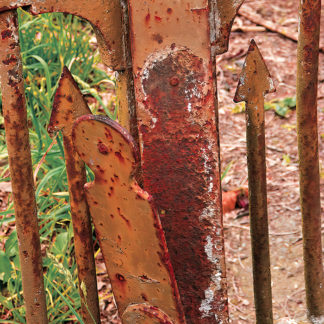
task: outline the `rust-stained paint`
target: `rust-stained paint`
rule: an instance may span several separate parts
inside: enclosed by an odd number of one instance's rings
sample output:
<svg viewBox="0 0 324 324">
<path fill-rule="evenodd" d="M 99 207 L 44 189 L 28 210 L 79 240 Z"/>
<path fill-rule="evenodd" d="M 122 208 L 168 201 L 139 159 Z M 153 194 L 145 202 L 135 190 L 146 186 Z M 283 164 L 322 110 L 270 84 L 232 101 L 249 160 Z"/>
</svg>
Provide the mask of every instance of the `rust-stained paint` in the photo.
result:
<svg viewBox="0 0 324 324">
<path fill-rule="evenodd" d="M 299 16 L 298 56 L 297 63 L 297 119 L 299 162 L 301 207 L 303 222 L 304 258 L 304 268 L 308 314 L 309 319 L 314 323 L 318 323 L 323 321 L 324 313 L 324 286 L 322 252 L 321 235 L 320 179 L 319 172 L 318 138 L 317 115 L 318 60 L 319 54 L 319 41 L 321 6 L 321 0 L 306 0 L 300 1 Z"/>
<path fill-rule="evenodd" d="M 247 131 L 247 153 L 249 185 L 249 203 L 251 235 L 253 266 L 254 298 L 256 313 L 256 322 L 259 324 L 273 324 L 271 282 L 268 226 L 267 203 L 266 174 L 265 141 L 264 102 L 264 95 L 275 91 L 274 85 L 267 68 L 256 43 L 252 39 L 234 99 L 235 102 L 246 101 Z"/>
<path fill-rule="evenodd" d="M 8 153 L 14 204 L 15 208 L 15 220 L 18 238 L 23 290 L 26 310 L 26 319 L 28 324 L 38 323 L 43 324 L 47 323 L 46 303 L 44 290 L 43 275 L 41 252 L 34 187 L 27 121 L 26 107 L 24 93 L 24 86 L 22 74 L 22 65 L 20 51 L 16 11 L 6 11 L 0 14 L 0 58 L 1 62 L 0 77 L 4 120 Z"/>
<path fill-rule="evenodd" d="M 87 20 L 91 23 L 95 30 L 103 62 L 115 70 L 123 70 L 126 64 L 125 59 L 123 43 L 121 29 L 122 31 L 122 12 L 120 0 L 94 0 L 90 1 L 86 0 L 71 0 L 67 1 L 63 0 L 0 0 L 0 12 L 21 7 L 28 7 L 32 14 L 38 14 L 50 12 L 62 12 L 77 15 Z"/>
<path fill-rule="evenodd" d="M 173 324 L 174 322 L 170 319 L 168 315 L 156 307 L 145 304 L 135 304 L 127 307 L 123 315 L 122 320 L 127 323 L 138 324 Z"/>
<path fill-rule="evenodd" d="M 211 10 L 212 14 L 210 22 L 211 24 L 211 40 L 214 52 L 214 54 L 219 55 L 223 53 L 227 52 L 228 48 L 229 38 L 232 26 L 234 19 L 237 14 L 239 9 L 245 0 L 218 0 L 216 1 L 210 1 Z"/>
<path fill-rule="evenodd" d="M 144 189 L 152 194 L 160 215 L 186 316 L 187 322 L 196 324 L 227 323 L 228 317 L 224 254 L 219 162 L 219 144 L 218 133 L 216 85 L 214 59 L 216 54 L 224 51 L 227 43 L 225 32 L 229 33 L 231 22 L 235 13 L 242 1 L 230 1 L 232 6 L 222 1 L 193 0 L 165 1 L 129 0 L 130 31 L 134 80 L 142 164 Z M 216 19 L 216 10 L 221 18 L 225 18 L 224 23 Z M 216 47 L 216 42 L 220 42 L 222 50 Z M 220 32 L 218 23 L 223 26 Z"/>
<path fill-rule="evenodd" d="M 150 195 L 139 187 L 134 177 L 138 164 L 138 153 L 135 143 L 126 130 L 110 119 L 100 116 L 87 115 L 79 118 L 73 128 L 73 142 L 78 153 L 85 163 L 91 168 L 95 175 L 95 181 L 85 185 L 85 189 L 87 198 L 98 239 L 102 250 L 118 309 L 124 323 L 134 324 L 134 313 L 145 318 L 152 315 L 153 323 L 185 323 L 178 291 L 159 218 L 153 207 Z M 163 321 L 162 313 L 166 316 Z M 141 306 L 136 304 L 145 304 Z"/>
<path fill-rule="evenodd" d="M 86 182 L 86 173 L 84 164 L 74 149 L 72 139 L 72 126 L 74 121 L 79 117 L 83 115 L 91 114 L 86 102 L 82 95 L 69 70 L 65 67 L 62 74 L 57 91 L 55 95 L 53 108 L 48 130 L 51 133 L 61 130 L 63 135 L 64 149 L 67 173 L 70 197 L 70 202 L 74 236 L 75 256 L 78 269 L 79 289 L 81 300 L 81 305 L 82 315 L 85 323 L 100 323 L 100 315 L 97 290 L 96 271 L 95 267 L 91 224 L 89 211 L 83 187 Z"/>
</svg>

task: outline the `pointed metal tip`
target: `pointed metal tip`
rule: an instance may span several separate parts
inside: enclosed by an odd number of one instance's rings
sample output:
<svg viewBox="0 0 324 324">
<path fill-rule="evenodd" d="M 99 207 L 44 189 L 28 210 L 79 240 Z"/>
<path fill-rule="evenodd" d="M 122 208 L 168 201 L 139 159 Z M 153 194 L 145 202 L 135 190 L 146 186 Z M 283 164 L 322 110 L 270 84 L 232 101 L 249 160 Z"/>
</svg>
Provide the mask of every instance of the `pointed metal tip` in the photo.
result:
<svg viewBox="0 0 324 324">
<path fill-rule="evenodd" d="M 56 93 L 55 92 L 53 107 L 52 112 L 47 130 L 51 136 L 58 131 L 66 128 L 71 129 L 73 124 L 74 120 L 80 116 L 87 114 L 92 114 L 77 84 L 68 68 L 64 66 Z"/>
<path fill-rule="evenodd" d="M 245 62 L 242 71 L 240 75 L 239 81 L 234 98 L 234 102 L 248 101 L 250 96 L 256 95 L 256 92 L 261 92 L 264 96 L 265 94 L 275 92 L 274 84 L 268 69 L 260 51 L 254 39 L 251 39 Z"/>
<path fill-rule="evenodd" d="M 216 33 L 215 47 L 216 49 L 216 55 L 222 54 L 228 51 L 230 34 L 234 20 L 240 8 L 244 1 L 245 0 L 216 0 L 216 6 L 214 16 L 217 21 L 217 27 L 222 32 Z"/>
</svg>

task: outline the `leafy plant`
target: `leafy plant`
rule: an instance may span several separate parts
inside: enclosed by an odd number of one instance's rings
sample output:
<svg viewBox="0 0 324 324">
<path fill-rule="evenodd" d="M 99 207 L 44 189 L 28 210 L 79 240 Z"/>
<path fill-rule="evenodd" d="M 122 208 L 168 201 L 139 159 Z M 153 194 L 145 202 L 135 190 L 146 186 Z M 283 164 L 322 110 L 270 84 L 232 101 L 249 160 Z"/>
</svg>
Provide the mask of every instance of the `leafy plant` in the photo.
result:
<svg viewBox="0 0 324 324">
<path fill-rule="evenodd" d="M 290 111 L 296 107 L 296 98 L 294 97 L 286 97 L 288 98 L 280 99 L 275 99 L 264 104 L 264 108 L 267 112 L 267 110 L 272 110 L 279 116 L 283 118 L 287 117 Z M 232 113 L 241 113 L 245 111 L 245 103 L 243 102 L 239 102 L 241 103 L 236 104 L 232 110 Z"/>
<path fill-rule="evenodd" d="M 101 94 L 114 86 L 115 82 L 113 78 L 97 67 L 100 62 L 99 50 L 92 44 L 93 34 L 91 25 L 72 15 L 56 14 L 45 14 L 34 17 L 22 10 L 18 10 L 19 14 L 19 32 L 25 82 L 25 90 L 30 128 L 30 139 L 33 165 L 39 167 L 36 184 L 36 192 L 41 243 L 46 247 L 46 255 L 43 259 L 45 282 L 45 288 L 47 295 L 48 316 L 50 323 L 59 323 L 75 321 L 83 323 L 77 312 L 80 306 L 80 299 L 77 287 L 77 278 L 76 265 L 74 260 L 73 233 L 71 219 L 62 139 L 59 134 L 54 143 L 47 132 L 47 126 L 51 112 L 54 95 L 58 85 L 58 81 L 64 66 L 68 66 L 84 94 L 93 98 L 90 107 L 94 112 L 105 113 L 111 117 L 115 118 L 114 102 L 104 103 Z M 0 252 L 0 322 L 11 323 L 25 323 L 25 311 L 23 301 L 17 237 L 16 231 L 12 230 L 14 219 L 14 207 L 11 201 L 6 210 L 0 213 L 0 224 L 5 231 L 10 233 L 4 244 L 4 251 Z M 7 152 L 4 139 L 3 127 L 0 127 L 0 161 L 7 161 Z M 8 177 L 8 166 L 6 162 L 1 169 L 1 181 L 11 181 Z M 54 145 L 43 160 L 42 159 L 50 145 Z"/>
</svg>

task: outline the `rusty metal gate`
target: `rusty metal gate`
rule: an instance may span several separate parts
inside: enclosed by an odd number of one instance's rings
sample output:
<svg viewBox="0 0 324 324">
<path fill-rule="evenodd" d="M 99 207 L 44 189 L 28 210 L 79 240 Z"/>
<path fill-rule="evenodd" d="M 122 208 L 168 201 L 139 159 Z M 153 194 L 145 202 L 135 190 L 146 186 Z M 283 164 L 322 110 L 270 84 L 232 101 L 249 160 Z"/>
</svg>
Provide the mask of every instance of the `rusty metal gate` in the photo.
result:
<svg viewBox="0 0 324 324">
<path fill-rule="evenodd" d="M 68 178 L 78 273 L 84 323 L 100 323 L 96 278 L 92 245 L 91 216 L 103 254 L 119 312 L 124 323 L 228 323 L 227 293 L 222 219 L 216 73 L 216 56 L 226 52 L 232 23 L 243 0 L 181 0 L 177 1 L 131 0 L 66 0 L 0 0 L 0 29 L 1 89 L 19 246 L 27 323 L 47 323 L 45 295 L 25 103 L 16 9 L 21 6 L 35 14 L 50 12 L 64 12 L 79 16 L 89 21 L 95 30 L 104 64 L 118 72 L 119 124 L 105 117 L 92 115 L 68 68 L 64 69 L 56 95 L 48 132 L 62 131 Z M 297 92 L 298 136 L 305 270 L 308 317 L 314 323 L 324 323 L 324 295 L 320 216 L 317 126 L 317 86 L 320 10 L 321 0 L 300 1 Z M 236 102 L 245 101 L 247 114 L 247 148 L 255 304 L 257 323 L 273 323 L 267 211 L 264 124 L 264 95 L 275 90 L 270 76 L 256 43 L 251 41 L 235 97 Z M 94 183 L 86 183 L 85 162 L 95 174 Z"/>
</svg>

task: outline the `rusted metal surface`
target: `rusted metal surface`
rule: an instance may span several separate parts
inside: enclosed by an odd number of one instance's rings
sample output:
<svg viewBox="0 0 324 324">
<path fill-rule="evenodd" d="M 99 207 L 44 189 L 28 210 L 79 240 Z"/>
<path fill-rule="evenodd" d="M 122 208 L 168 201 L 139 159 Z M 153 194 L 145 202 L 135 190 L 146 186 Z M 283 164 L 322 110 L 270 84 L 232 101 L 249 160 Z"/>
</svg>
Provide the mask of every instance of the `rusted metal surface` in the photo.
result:
<svg viewBox="0 0 324 324">
<path fill-rule="evenodd" d="M 200 0 L 164 2 L 160 1 L 129 0 L 130 31 L 136 101 L 143 174 L 144 189 L 152 194 L 160 215 L 188 323 L 228 323 L 228 318 L 224 255 L 219 162 L 219 147 L 218 132 L 216 86 L 214 58 L 216 54 L 225 50 L 231 22 L 235 13 L 242 1 L 214 1 Z M 216 11 L 219 16 L 222 21 L 217 20 Z M 222 43 L 218 49 L 216 42 Z"/>
<path fill-rule="evenodd" d="M 227 52 L 228 48 L 229 38 L 233 22 L 235 17 L 244 1 L 245 0 L 225 0 L 221 1 L 217 0 L 218 1 L 210 1 L 211 10 L 212 12 L 211 27 L 211 39 L 214 51 L 216 55 L 218 55 Z"/>
<path fill-rule="evenodd" d="M 79 117 L 83 115 L 91 114 L 86 102 L 82 95 L 69 70 L 65 67 L 62 74 L 57 91 L 55 95 L 53 108 L 48 130 L 51 134 L 62 130 L 67 174 L 68 180 L 72 220 L 74 233 L 75 256 L 78 270 L 79 288 L 81 299 L 81 305 L 82 315 L 85 323 L 100 323 L 100 315 L 97 288 L 96 273 L 94 257 L 92 234 L 92 230 L 89 211 L 83 187 L 86 182 L 86 173 L 84 164 L 74 149 L 72 139 L 72 126 L 74 121 Z"/>
<path fill-rule="evenodd" d="M 121 31 L 122 27 L 122 14 L 120 2 L 119 0 L 94 0 L 90 1 L 84 0 L 71 0 L 67 1 L 63 0 L 0 0 L 0 12 L 20 7 L 28 8 L 32 14 L 38 14 L 50 12 L 62 12 L 77 15 L 87 20 L 91 23 L 95 30 L 103 62 L 115 70 L 121 70 L 125 68 L 125 56 L 123 50 L 124 48 L 122 44 L 122 35 Z"/>
<path fill-rule="evenodd" d="M 123 315 L 122 319 L 125 323 L 140 324 L 172 324 L 173 322 L 169 317 L 169 316 L 162 311 L 155 307 L 144 304 L 137 304 L 128 306 Z"/>
<path fill-rule="evenodd" d="M 246 101 L 247 129 L 247 151 L 248 167 L 249 189 L 249 203 L 251 235 L 253 266 L 254 297 L 257 323 L 262 324 L 273 323 L 272 306 L 271 279 L 268 226 L 267 203 L 266 172 L 265 145 L 264 99 L 265 94 L 275 91 L 274 85 L 264 61 L 254 40 L 252 39 L 234 99 L 235 102 Z"/>
<path fill-rule="evenodd" d="M 22 278 L 23 292 L 26 309 L 26 317 L 27 323 L 47 323 L 46 305 L 43 278 L 41 251 L 38 226 L 37 215 L 29 140 L 29 134 L 27 124 L 27 118 L 22 71 L 16 11 L 6 11 L 0 14 L 0 59 L 1 63 L 0 76 L 4 120 L 8 153 L 14 204 L 15 208 L 15 220 L 18 236 L 20 261 Z"/>
<path fill-rule="evenodd" d="M 102 250 L 118 308 L 124 323 L 136 323 L 135 318 L 142 317 L 146 320 L 138 323 L 185 323 L 179 295 L 168 253 L 160 220 L 152 205 L 151 196 L 139 187 L 134 177 L 138 163 L 138 153 L 135 143 L 128 133 L 117 123 L 105 117 L 88 115 L 79 118 L 76 122 L 73 131 L 73 142 L 78 153 L 85 163 L 91 168 L 95 175 L 95 181 L 85 185 L 86 195 L 99 242 Z M 152 318 L 151 322 L 146 318 Z"/>
<path fill-rule="evenodd" d="M 319 172 L 318 138 L 317 117 L 317 97 L 318 75 L 319 36 L 320 26 L 321 4 L 320 0 L 307 0 L 300 1 L 299 16 L 299 26 L 297 72 L 297 121 L 300 177 L 301 208 L 303 220 L 304 263 L 308 316 L 312 322 L 317 324 L 319 316 L 323 322 L 324 312 L 324 286 L 322 252 L 321 235 L 320 179 Z"/>
<path fill-rule="evenodd" d="M 118 102 L 118 112 L 117 119 L 121 126 L 125 128 L 131 135 L 137 144 L 139 144 L 138 136 L 138 132 L 136 110 L 136 103 L 134 90 L 134 86 L 132 64 L 132 59 L 130 45 L 129 22 L 129 16 L 128 11 L 127 0 L 121 0 L 123 22 L 122 26 L 123 42 L 125 57 L 125 70 L 116 72 L 116 95 Z M 141 182 L 139 173 L 136 178 L 140 185 L 143 183 Z"/>
</svg>

